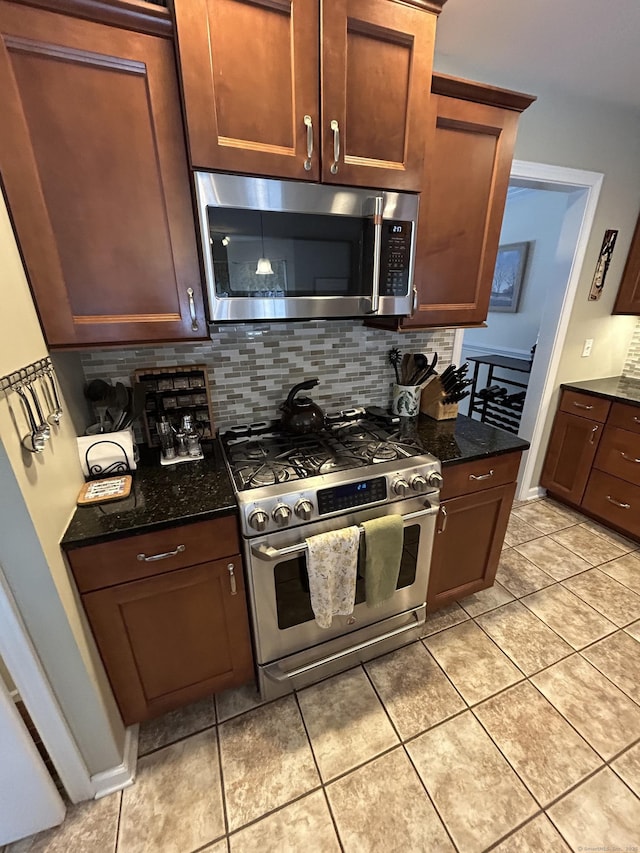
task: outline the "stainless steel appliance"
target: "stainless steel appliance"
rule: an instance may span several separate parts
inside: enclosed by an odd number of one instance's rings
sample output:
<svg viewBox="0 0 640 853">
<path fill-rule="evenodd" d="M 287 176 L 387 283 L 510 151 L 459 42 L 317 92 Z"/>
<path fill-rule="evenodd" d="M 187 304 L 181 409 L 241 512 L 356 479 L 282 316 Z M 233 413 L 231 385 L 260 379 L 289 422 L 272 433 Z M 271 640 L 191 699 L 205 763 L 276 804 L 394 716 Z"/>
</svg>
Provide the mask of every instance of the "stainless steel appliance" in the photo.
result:
<svg viewBox="0 0 640 853">
<path fill-rule="evenodd" d="M 413 300 L 413 274 L 418 195 L 212 173 L 195 172 L 195 178 L 211 320 L 216 322 L 279 319 L 299 319 L 410 314 Z"/>
<path fill-rule="evenodd" d="M 395 648 L 418 636 L 426 615 L 426 597 L 436 516 L 439 508 L 440 462 L 425 452 L 419 440 L 402 426 L 389 428 L 357 409 L 327 417 L 327 428 L 319 433 L 293 436 L 277 429 L 277 424 L 262 423 L 234 427 L 220 436 L 238 500 L 261 696 L 268 700 Z M 363 570 L 359 567 L 353 615 L 335 617 L 329 630 L 317 626 L 309 599 L 305 538 L 388 514 L 401 515 L 404 523 L 404 543 L 400 573 L 395 594 L 378 609 L 366 606 Z"/>
</svg>

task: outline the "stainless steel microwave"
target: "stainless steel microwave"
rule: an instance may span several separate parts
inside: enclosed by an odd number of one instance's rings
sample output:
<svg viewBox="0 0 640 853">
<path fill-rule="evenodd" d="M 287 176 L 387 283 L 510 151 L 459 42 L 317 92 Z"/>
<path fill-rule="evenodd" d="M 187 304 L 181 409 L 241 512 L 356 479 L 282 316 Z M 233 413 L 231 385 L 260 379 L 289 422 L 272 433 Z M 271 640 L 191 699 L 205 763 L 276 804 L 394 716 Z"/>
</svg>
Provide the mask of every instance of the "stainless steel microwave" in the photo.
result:
<svg viewBox="0 0 640 853">
<path fill-rule="evenodd" d="M 214 173 L 196 172 L 195 177 L 210 313 L 212 322 L 282 319 L 306 319 L 410 314 L 413 300 L 413 276 L 418 203 L 418 195 Z"/>
</svg>

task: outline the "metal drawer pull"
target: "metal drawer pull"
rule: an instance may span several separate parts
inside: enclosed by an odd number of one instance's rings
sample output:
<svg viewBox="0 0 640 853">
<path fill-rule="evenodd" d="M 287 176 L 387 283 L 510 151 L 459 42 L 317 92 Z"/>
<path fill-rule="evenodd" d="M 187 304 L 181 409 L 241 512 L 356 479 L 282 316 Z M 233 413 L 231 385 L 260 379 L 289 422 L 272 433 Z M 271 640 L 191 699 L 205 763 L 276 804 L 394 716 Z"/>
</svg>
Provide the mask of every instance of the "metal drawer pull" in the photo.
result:
<svg viewBox="0 0 640 853">
<path fill-rule="evenodd" d="M 194 296 L 194 292 L 193 288 L 188 288 L 187 293 L 189 301 L 189 308 L 191 319 L 191 328 L 193 332 L 198 331 L 198 325 L 195 305 Z"/>
<path fill-rule="evenodd" d="M 156 561 L 171 557 L 185 551 L 186 546 L 180 543 L 175 550 L 148 556 L 143 553 L 137 554 L 137 560 L 147 562 Z"/>
<path fill-rule="evenodd" d="M 594 425 L 591 431 L 590 440 L 589 438 L 589 443 L 592 444 L 594 443 L 595 435 L 599 427 L 598 425 Z"/>
<path fill-rule="evenodd" d="M 635 423 L 640 423 L 640 418 L 636 416 L 635 415 L 633 419 Z"/>
<path fill-rule="evenodd" d="M 237 586 L 234 571 L 235 568 L 233 563 L 229 563 L 227 567 L 229 573 L 230 579 L 231 595 L 237 595 Z"/>
<path fill-rule="evenodd" d="M 334 119 L 331 121 L 330 126 L 334 136 L 333 140 L 334 144 L 334 161 L 331 166 L 330 169 L 331 174 L 337 174 L 338 170 L 338 164 L 340 153 L 340 133 L 338 121 Z"/>
<path fill-rule="evenodd" d="M 312 167 L 312 158 L 314 145 L 312 120 L 309 115 L 304 115 L 304 123 L 307 128 L 307 158 L 304 163 L 304 168 L 306 171 L 310 171 Z"/>
<path fill-rule="evenodd" d="M 634 458 L 630 456 L 627 455 L 624 451 L 620 451 L 620 456 L 621 454 L 622 458 L 628 461 L 635 463 L 640 464 L 640 458 Z"/>
<path fill-rule="evenodd" d="M 574 401 L 573 406 L 585 410 L 591 410 L 595 407 L 592 405 L 587 405 L 579 403 Z"/>
<path fill-rule="evenodd" d="M 470 480 L 480 481 L 485 480 L 490 478 L 494 475 L 494 471 L 492 468 L 487 474 L 481 475 L 469 475 Z"/>
<path fill-rule="evenodd" d="M 438 533 L 441 533 L 445 531 L 447 524 L 448 517 L 446 509 L 444 506 L 441 506 L 440 509 L 441 512 L 443 517 L 443 521 L 441 526 L 438 531 Z"/>
<path fill-rule="evenodd" d="M 622 509 L 630 509 L 631 505 L 627 503 L 624 503 L 620 502 L 613 498 L 609 495 L 607 495 L 606 498 L 608 501 Z"/>
</svg>

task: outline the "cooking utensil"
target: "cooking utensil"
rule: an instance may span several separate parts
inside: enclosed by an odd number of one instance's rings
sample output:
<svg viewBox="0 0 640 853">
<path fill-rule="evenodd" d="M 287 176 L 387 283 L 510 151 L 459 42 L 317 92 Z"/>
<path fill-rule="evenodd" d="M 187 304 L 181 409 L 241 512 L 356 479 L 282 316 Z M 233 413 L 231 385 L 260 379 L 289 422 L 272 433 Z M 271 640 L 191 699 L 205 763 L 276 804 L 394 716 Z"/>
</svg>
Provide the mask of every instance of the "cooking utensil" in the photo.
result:
<svg viewBox="0 0 640 853">
<path fill-rule="evenodd" d="M 51 431 L 50 427 L 45 419 L 35 387 L 33 385 L 33 380 L 28 380 L 24 383 L 33 401 L 38 422 L 37 427 L 38 432 L 42 435 L 45 441 L 49 440 L 51 436 Z"/>
<path fill-rule="evenodd" d="M 395 373 L 397 383 L 400 384 L 400 376 L 398 367 L 401 361 L 401 356 L 399 348 L 393 346 L 388 354 L 388 359 L 389 363 L 393 366 Z"/>
<path fill-rule="evenodd" d="M 412 357 L 410 353 L 405 353 L 402 358 L 401 368 L 400 373 L 401 382 L 398 384 L 406 385 L 410 384 L 409 380 L 409 376 L 411 368 Z"/>
<path fill-rule="evenodd" d="M 22 399 L 32 432 L 22 438 L 22 446 L 30 452 L 37 453 L 43 452 L 45 445 L 45 438 L 38 430 L 33 412 L 27 396 L 24 392 L 22 385 L 16 385 L 15 388 L 16 391 Z"/>
<path fill-rule="evenodd" d="M 48 380 L 53 400 L 54 407 L 47 419 L 51 424 L 56 425 L 60 423 L 63 412 L 57 391 L 53 367 L 49 366 L 46 370 L 45 374 Z"/>
<path fill-rule="evenodd" d="M 313 378 L 293 386 L 281 407 L 282 413 L 282 425 L 287 431 L 298 434 L 304 434 L 312 432 L 317 432 L 323 429 L 325 424 L 325 414 L 309 397 L 295 397 L 301 390 L 310 390 L 319 384 L 319 378 Z"/>
</svg>

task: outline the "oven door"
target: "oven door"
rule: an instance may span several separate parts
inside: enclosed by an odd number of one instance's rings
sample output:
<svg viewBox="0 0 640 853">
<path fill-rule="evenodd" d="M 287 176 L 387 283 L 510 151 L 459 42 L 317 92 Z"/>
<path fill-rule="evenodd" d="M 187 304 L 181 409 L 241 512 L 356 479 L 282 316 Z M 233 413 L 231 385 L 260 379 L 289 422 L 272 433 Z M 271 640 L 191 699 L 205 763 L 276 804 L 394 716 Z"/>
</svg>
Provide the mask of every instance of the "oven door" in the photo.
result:
<svg viewBox="0 0 640 853">
<path fill-rule="evenodd" d="M 438 502 L 425 502 L 424 498 L 411 498 L 403 501 L 342 516 L 338 519 L 315 522 L 302 529 L 283 531 L 254 539 L 247 543 L 247 561 L 257 663 L 263 665 L 318 646 L 315 656 L 321 659 L 325 653 L 321 647 L 337 638 L 344 638 L 344 648 L 351 643 L 349 636 L 368 626 L 375 625 L 425 606 L 431 555 Z M 305 538 L 340 527 L 362 524 L 365 520 L 388 514 L 401 514 L 404 522 L 404 545 L 399 577 L 394 595 L 379 607 L 371 608 L 366 605 L 363 564 L 359 565 L 354 612 L 348 616 L 334 616 L 330 629 L 320 628 L 315 621 L 309 596 Z M 407 626 L 416 620 L 408 619 Z"/>
</svg>

